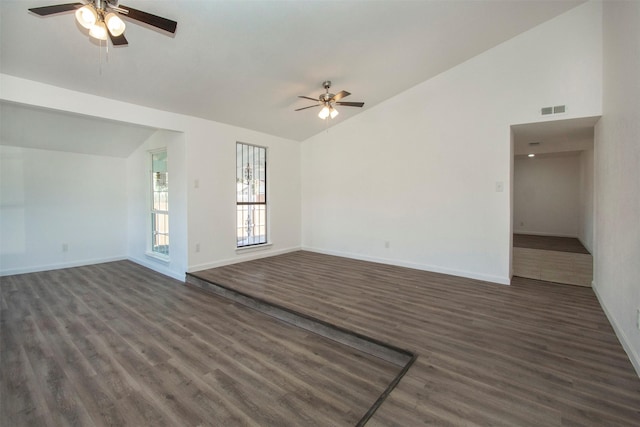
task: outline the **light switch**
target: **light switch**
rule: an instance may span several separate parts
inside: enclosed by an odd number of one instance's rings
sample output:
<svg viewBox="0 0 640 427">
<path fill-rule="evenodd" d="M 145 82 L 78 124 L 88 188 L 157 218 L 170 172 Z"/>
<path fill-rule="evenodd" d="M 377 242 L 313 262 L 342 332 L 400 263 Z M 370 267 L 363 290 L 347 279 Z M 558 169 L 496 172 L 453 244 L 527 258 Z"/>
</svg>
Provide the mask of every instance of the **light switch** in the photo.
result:
<svg viewBox="0 0 640 427">
<path fill-rule="evenodd" d="M 503 192 L 504 190 L 504 183 L 501 181 L 499 181 L 495 183 L 495 191 L 498 192 Z"/>
</svg>

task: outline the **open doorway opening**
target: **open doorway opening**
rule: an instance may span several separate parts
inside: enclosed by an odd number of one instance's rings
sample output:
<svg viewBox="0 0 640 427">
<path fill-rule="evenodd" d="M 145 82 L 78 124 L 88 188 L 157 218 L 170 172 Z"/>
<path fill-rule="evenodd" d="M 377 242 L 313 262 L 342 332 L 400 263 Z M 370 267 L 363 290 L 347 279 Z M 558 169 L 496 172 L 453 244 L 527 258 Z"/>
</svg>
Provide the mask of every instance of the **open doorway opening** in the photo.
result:
<svg viewBox="0 0 640 427">
<path fill-rule="evenodd" d="M 593 274 L 594 198 L 593 176 L 594 172 L 594 127 L 599 117 L 589 117 L 577 119 L 562 120 L 533 123 L 512 126 L 514 146 L 512 186 L 513 192 L 512 227 L 513 232 L 512 257 L 512 275 L 516 276 L 572 285 L 591 286 Z"/>
</svg>

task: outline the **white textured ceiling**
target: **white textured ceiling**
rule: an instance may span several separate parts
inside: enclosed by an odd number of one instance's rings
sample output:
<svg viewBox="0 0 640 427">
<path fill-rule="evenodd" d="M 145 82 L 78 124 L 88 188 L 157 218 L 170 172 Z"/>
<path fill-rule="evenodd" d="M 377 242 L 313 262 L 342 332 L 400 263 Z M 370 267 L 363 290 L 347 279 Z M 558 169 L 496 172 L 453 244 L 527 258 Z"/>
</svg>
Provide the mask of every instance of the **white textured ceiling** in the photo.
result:
<svg viewBox="0 0 640 427">
<path fill-rule="evenodd" d="M 5 102 L 0 102 L 0 115 L 1 119 L 0 134 L 0 141 L 5 145 L 41 149 L 126 158 L 138 147 L 158 130 L 137 125 L 99 118 Z"/>
<path fill-rule="evenodd" d="M 516 125 L 512 126 L 514 138 L 514 155 L 526 155 L 530 153 L 553 155 L 562 155 L 562 153 L 573 153 L 593 147 L 594 137 L 594 128 L 600 116 L 550 121 Z"/>
<path fill-rule="evenodd" d="M 281 1 L 258 0 L 210 1 L 177 0 L 165 1 L 126 0 L 125 5 L 178 21 L 176 35 L 170 36 L 127 21 L 128 47 L 109 48 L 107 63 L 103 51 L 76 24 L 72 13 L 40 17 L 28 12 L 27 8 L 61 3 L 54 0 L 0 0 L 0 72 L 61 87 L 164 110 L 200 117 L 301 141 L 325 129 L 325 123 L 317 118 L 317 110 L 292 111 L 312 102 L 298 99 L 296 95 L 319 96 L 323 80 L 333 80 L 332 93 L 345 89 L 353 94 L 344 101 L 365 101 L 364 109 L 344 107 L 330 125 L 338 123 L 456 65 L 577 5 L 583 1 L 507 0 L 408 1 L 396 0 L 347 1 L 311 0 Z"/>
</svg>

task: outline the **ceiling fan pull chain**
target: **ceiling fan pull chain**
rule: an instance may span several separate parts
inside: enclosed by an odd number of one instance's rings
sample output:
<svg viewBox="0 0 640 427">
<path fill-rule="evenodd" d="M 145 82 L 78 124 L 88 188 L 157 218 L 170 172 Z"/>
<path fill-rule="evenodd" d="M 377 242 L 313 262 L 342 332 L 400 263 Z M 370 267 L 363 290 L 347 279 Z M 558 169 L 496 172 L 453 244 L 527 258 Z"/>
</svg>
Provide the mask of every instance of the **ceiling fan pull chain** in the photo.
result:
<svg viewBox="0 0 640 427">
<path fill-rule="evenodd" d="M 102 75 L 102 40 L 98 40 L 99 46 L 99 75 Z"/>
</svg>

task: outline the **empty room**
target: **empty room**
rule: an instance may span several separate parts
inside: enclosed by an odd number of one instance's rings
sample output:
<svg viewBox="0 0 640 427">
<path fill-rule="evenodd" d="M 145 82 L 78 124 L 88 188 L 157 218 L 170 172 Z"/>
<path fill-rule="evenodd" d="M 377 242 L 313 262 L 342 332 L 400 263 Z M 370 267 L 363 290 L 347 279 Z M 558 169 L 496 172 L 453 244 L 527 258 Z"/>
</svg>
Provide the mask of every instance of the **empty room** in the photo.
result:
<svg viewBox="0 0 640 427">
<path fill-rule="evenodd" d="M 437 0 L 323 1 L 245 0 L 195 1 L 91 0 L 62 4 L 48 0 L 0 1 L 0 426 L 637 426 L 640 420 L 640 4 L 634 0 Z"/>
</svg>

